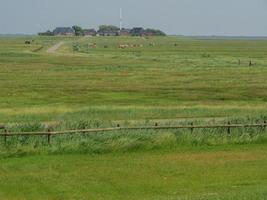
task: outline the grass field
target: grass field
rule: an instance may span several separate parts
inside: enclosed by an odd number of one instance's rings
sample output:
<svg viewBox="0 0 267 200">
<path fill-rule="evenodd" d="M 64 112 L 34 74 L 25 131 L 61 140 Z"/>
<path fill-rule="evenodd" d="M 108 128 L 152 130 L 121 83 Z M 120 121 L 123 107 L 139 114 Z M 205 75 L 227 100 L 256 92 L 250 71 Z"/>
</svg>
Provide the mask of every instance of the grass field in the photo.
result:
<svg viewBox="0 0 267 200">
<path fill-rule="evenodd" d="M 263 200 L 267 198 L 267 148 L 265 144 L 263 145 L 253 145 L 214 147 L 169 150 L 138 152 L 134 153 L 120 154 L 89 155 L 83 154 L 43 155 L 0 159 L 0 199 L 93 199 L 174 199 L 185 200 L 190 199 L 257 200 Z"/>
<path fill-rule="evenodd" d="M 0 102 L 0 122 L 56 121 L 79 118 L 109 120 L 173 119 L 186 118 L 206 118 L 262 115 L 266 115 L 267 61 L 267 41 L 229 40 L 195 40 L 178 37 L 169 37 L 145 39 L 141 38 L 64 38 L 60 37 L 50 38 L 45 38 L 34 37 L 34 42 L 31 46 L 24 45 L 24 41 L 30 38 L 0 38 L 0 89 L 1 93 Z M 46 49 L 60 41 L 65 41 L 65 45 L 60 48 L 55 55 L 46 54 Z M 139 47 L 124 49 L 118 49 L 117 44 L 143 44 L 143 47 Z M 90 48 L 90 43 L 97 43 L 97 49 Z M 256 65 L 248 67 L 250 59 Z M 148 46 L 152 42 L 156 46 Z M 237 63 L 240 58 L 241 64 Z M 109 48 L 104 48 L 105 44 Z"/>
<path fill-rule="evenodd" d="M 7 124 L 10 131 L 45 131 L 49 124 L 54 130 L 77 129 L 103 127 L 114 127 L 120 122 L 121 126 L 154 125 L 156 121 L 161 125 L 198 124 L 249 123 L 262 123 L 267 116 L 267 40 L 223 39 L 202 39 L 179 37 L 158 37 L 150 38 L 128 37 L 33 37 L 0 37 L 0 123 Z M 120 199 L 221 200 L 258 200 L 267 199 L 267 132 L 263 127 L 255 128 L 233 129 L 230 136 L 225 129 L 178 130 L 144 131 L 139 130 L 133 131 L 102 133 L 87 135 L 54 136 L 49 146 L 46 137 L 9 137 L 6 142 L 0 137 L 0 200 L 43 199 Z M 47 50 L 60 42 L 65 42 L 54 54 Z M 136 45 L 125 49 L 118 49 L 119 44 Z M 24 45 L 25 40 L 33 41 L 31 45 Z M 91 47 L 96 42 L 96 48 Z M 253 65 L 249 66 L 251 60 Z"/>
</svg>

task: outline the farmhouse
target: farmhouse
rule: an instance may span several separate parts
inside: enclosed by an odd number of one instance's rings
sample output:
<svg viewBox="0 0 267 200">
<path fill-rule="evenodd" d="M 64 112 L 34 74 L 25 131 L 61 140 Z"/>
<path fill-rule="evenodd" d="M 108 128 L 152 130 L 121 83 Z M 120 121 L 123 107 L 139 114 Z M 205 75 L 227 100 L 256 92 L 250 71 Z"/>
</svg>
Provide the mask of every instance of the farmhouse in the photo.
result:
<svg viewBox="0 0 267 200">
<path fill-rule="evenodd" d="M 98 31 L 98 35 L 103 36 L 118 36 L 119 35 L 119 31 L 113 30 L 100 30 L 102 31 Z"/>
<path fill-rule="evenodd" d="M 140 27 L 136 27 L 132 29 L 131 28 L 130 34 L 133 36 L 145 36 L 146 34 L 146 30 L 145 32 L 144 28 Z"/>
<path fill-rule="evenodd" d="M 121 37 L 122 36 L 129 36 L 131 31 L 131 29 L 127 29 L 123 28 L 124 29 L 121 29 L 119 33 Z"/>
<path fill-rule="evenodd" d="M 83 32 L 84 35 L 87 36 L 96 36 L 97 35 L 97 31 L 94 29 L 84 29 Z"/>
<path fill-rule="evenodd" d="M 71 36 L 75 35 L 75 32 L 73 28 L 67 27 L 57 27 L 53 32 L 54 35 L 60 35 Z"/>
</svg>

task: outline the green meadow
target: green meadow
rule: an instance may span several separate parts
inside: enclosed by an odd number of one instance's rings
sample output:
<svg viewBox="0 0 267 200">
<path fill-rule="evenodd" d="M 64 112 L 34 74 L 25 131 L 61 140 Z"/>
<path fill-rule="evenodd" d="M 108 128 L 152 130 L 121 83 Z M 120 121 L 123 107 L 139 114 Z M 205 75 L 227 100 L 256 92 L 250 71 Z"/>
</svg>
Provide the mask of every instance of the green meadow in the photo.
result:
<svg viewBox="0 0 267 200">
<path fill-rule="evenodd" d="M 204 118 L 216 118 L 254 116 L 265 115 L 267 95 L 266 91 L 267 83 L 266 77 L 267 73 L 267 41 L 231 40 L 199 40 L 180 37 L 138 38 L 124 37 L 114 38 L 104 38 L 98 37 L 92 38 L 34 37 L 32 38 L 0 38 L 0 122 L 4 123 L 37 121 L 41 122 L 60 121 L 68 119 L 78 119 L 127 120 Z M 59 41 L 65 41 L 64 45 L 54 54 L 49 54 L 45 51 Z M 122 49 L 117 48 L 119 44 L 128 44 L 143 45 L 137 47 Z M 35 40 L 31 45 L 25 45 L 24 40 Z M 96 42 L 97 48 L 89 47 Z M 249 67 L 250 59 L 254 65 Z"/>
<path fill-rule="evenodd" d="M 107 200 L 128 199 L 165 199 L 186 200 L 190 199 L 197 200 L 230 200 L 262 200 L 266 199 L 267 193 L 267 150 L 266 145 L 251 146 L 214 148 L 204 150 L 200 148 L 175 150 L 169 151 L 164 150 L 140 152 L 123 154 L 122 153 L 98 155 L 74 154 L 52 155 L 48 156 L 43 155 L 1 159 L 0 184 L 0 199 L 65 199 L 103 199 Z"/>
<path fill-rule="evenodd" d="M 54 131 L 77 129 L 115 127 L 118 123 L 122 126 L 150 126 L 155 124 L 164 125 L 214 124 L 235 123 L 262 123 L 267 117 L 267 40 L 247 39 L 189 38 L 179 36 L 155 37 L 50 37 L 24 36 L 26 37 L 0 37 L 0 124 L 6 124 L 10 132 L 46 131 L 48 126 Z M 73 199 L 111 199 L 206 200 L 267 200 L 267 132 L 265 127 L 232 129 L 230 135 L 225 128 L 189 130 L 150 130 L 116 131 L 105 133 L 53 136 L 49 145 L 46 137 L 16 137 L 0 138 L 0 200 Z M 64 44 L 53 52 L 48 49 L 61 42 Z M 120 44 L 128 47 L 123 49 L 117 48 Z M 31 45 L 26 45 L 24 41 L 30 41 Z"/>
</svg>

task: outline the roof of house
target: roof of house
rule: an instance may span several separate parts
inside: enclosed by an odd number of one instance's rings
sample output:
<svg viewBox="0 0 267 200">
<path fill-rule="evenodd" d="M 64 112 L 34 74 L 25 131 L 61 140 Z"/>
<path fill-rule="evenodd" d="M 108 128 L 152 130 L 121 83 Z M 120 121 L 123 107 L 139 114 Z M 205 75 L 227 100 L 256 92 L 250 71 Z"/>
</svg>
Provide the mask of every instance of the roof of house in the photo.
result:
<svg viewBox="0 0 267 200">
<path fill-rule="evenodd" d="M 140 27 L 135 27 L 131 30 L 140 31 L 145 31 L 144 28 Z"/>
<path fill-rule="evenodd" d="M 118 30 L 102 30 L 100 31 L 97 32 L 104 33 L 118 33 Z"/>
<path fill-rule="evenodd" d="M 98 34 L 103 35 L 118 35 L 119 33 L 119 31 L 111 30 L 105 30 L 101 31 L 98 31 Z"/>
<path fill-rule="evenodd" d="M 95 29 L 94 29 L 84 29 L 84 31 L 89 31 L 87 32 L 96 31 Z"/>
<path fill-rule="evenodd" d="M 140 35 L 145 33 L 145 29 L 141 27 L 136 27 L 132 29 L 131 32 L 132 34 L 136 34 Z"/>
<path fill-rule="evenodd" d="M 122 32 L 130 32 L 132 30 L 130 29 L 123 28 L 119 31 Z"/>
<path fill-rule="evenodd" d="M 84 33 L 95 33 L 98 32 L 94 29 L 84 29 Z"/>
<path fill-rule="evenodd" d="M 74 29 L 73 29 L 69 27 L 58 27 L 52 32 L 55 34 L 60 34 L 71 33 L 75 33 Z"/>
</svg>

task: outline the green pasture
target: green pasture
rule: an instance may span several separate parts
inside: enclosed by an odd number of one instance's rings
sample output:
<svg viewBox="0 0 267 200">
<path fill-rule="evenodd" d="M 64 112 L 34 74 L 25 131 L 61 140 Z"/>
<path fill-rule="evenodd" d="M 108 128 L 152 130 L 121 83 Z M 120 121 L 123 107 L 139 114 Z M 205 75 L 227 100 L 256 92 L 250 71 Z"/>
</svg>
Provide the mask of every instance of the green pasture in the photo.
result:
<svg viewBox="0 0 267 200">
<path fill-rule="evenodd" d="M 0 38 L 0 122 L 5 123 L 9 122 L 54 121 L 59 121 L 72 118 L 111 120 L 127 120 L 203 118 L 207 118 L 266 115 L 267 85 L 267 41 L 251 40 L 199 40 L 180 37 L 157 37 L 153 38 L 123 37 L 96 37 L 92 38 L 58 37 L 33 37 L 17 38 L 12 37 L 8 38 Z M 47 54 L 47 49 L 60 41 L 65 41 L 64 45 L 54 54 Z M 121 44 L 136 45 L 122 50 L 117 48 Z M 33 40 L 32 45 L 25 45 L 24 40 Z M 253 66 L 248 66 L 251 59 Z M 96 49 L 90 46 L 95 43 Z"/>
<path fill-rule="evenodd" d="M 201 39 L 181 37 L 154 37 L 150 38 L 132 37 L 49 37 L 26 36 L 24 37 L 0 37 L 0 124 L 6 124 L 7 131 L 16 132 L 59 130 L 115 127 L 118 123 L 122 126 L 152 126 L 156 124 L 167 126 L 171 125 L 208 124 L 242 123 L 241 124 L 263 123 L 267 116 L 267 40 L 223 39 Z M 0 200 L 93 199 L 196 200 L 267 200 L 267 129 L 263 127 L 231 129 L 230 135 L 225 128 L 189 130 L 191 129 L 177 130 L 171 129 L 157 130 L 112 131 L 107 133 L 67 135 L 53 136 L 49 145 L 45 136 L 19 136 L 0 138 Z M 63 40 L 64 44 L 53 54 L 47 50 Z M 128 47 L 124 49 L 117 48 L 120 44 Z M 24 41 L 30 41 L 31 45 L 26 45 Z"/>
<path fill-rule="evenodd" d="M 44 199 L 97 199 L 113 200 L 123 199 L 151 199 L 168 200 L 166 199 L 185 200 L 262 200 L 266 199 L 267 193 L 267 153 L 266 145 L 246 145 L 238 147 L 227 146 L 216 148 L 194 148 L 190 150 L 181 149 L 173 150 L 157 151 L 95 155 L 78 154 L 50 155 L 44 155 L 21 157 L 9 157 L 0 159 L 0 199 L 20 200 L 21 199 L 33 200 Z"/>
</svg>

